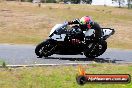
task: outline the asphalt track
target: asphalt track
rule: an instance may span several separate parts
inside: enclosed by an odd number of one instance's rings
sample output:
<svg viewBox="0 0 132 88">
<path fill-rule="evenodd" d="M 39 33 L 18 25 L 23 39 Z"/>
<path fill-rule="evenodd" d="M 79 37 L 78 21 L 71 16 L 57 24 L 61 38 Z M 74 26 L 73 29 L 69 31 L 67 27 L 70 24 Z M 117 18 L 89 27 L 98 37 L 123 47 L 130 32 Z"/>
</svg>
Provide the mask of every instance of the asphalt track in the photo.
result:
<svg viewBox="0 0 132 88">
<path fill-rule="evenodd" d="M 102 55 L 97 58 L 87 58 L 83 55 L 55 55 L 55 54 L 49 57 L 45 58 L 37 58 L 37 57 L 34 52 L 35 46 L 33 45 L 16 45 L 4 44 L 0 44 L 0 59 L 1 61 L 5 61 L 8 65 L 22 65 L 39 64 L 59 64 L 57 65 L 62 64 L 70 64 L 89 63 L 87 64 L 95 62 L 100 63 L 132 63 L 132 50 L 115 49 L 107 49 L 107 51 Z"/>
</svg>

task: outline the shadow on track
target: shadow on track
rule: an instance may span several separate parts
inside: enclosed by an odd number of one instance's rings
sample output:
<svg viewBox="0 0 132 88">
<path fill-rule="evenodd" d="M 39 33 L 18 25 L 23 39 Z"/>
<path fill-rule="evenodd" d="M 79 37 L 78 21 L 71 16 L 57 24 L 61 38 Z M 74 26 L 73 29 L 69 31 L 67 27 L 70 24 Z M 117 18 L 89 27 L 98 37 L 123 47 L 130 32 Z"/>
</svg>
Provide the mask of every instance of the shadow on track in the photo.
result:
<svg viewBox="0 0 132 88">
<path fill-rule="evenodd" d="M 117 59 L 112 60 L 109 58 L 73 58 L 67 57 L 69 58 L 63 57 L 47 57 L 43 59 L 56 59 L 63 60 L 76 61 L 94 61 L 98 63 L 116 63 L 118 61 L 124 61 L 122 60 L 115 60 Z"/>
</svg>

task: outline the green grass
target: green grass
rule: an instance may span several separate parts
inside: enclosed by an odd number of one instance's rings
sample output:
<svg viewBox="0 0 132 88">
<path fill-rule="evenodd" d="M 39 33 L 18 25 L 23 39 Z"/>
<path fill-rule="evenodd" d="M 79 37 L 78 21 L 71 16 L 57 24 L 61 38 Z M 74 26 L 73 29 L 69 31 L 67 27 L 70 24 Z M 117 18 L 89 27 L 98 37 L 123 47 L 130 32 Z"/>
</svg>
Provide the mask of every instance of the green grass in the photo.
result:
<svg viewBox="0 0 132 88">
<path fill-rule="evenodd" d="M 132 83 L 128 84 L 87 84 L 83 86 L 78 85 L 76 82 L 76 76 L 78 73 L 78 66 L 46 66 L 42 67 L 29 67 L 13 68 L 3 69 L 5 68 L 0 68 L 0 88 L 81 88 L 79 87 L 84 88 L 132 88 Z M 86 72 L 90 74 L 128 74 L 132 75 L 132 64 L 125 64 L 127 65 L 119 64 L 92 64 L 88 65 L 83 65 L 83 67 L 86 67 Z"/>
<path fill-rule="evenodd" d="M 75 5 L 55 4 L 42 4 L 42 7 L 38 8 L 37 4 L 29 3 L 20 3 L 22 4 L 15 2 L 1 2 L 0 5 L 0 43 L 12 43 L 31 44 L 37 44 L 47 38 L 51 29 L 54 25 L 58 23 L 63 23 L 61 22 L 72 20 L 76 18 L 79 18 L 86 15 L 92 16 L 93 19 L 101 25 L 101 27 L 107 27 L 114 28 L 116 32 L 115 33 L 115 34 L 108 39 L 108 42 L 109 46 L 107 47 L 117 48 L 121 48 L 132 49 L 132 28 L 132 10 L 130 9 L 125 8 L 107 7 L 102 6 L 82 5 Z"/>
</svg>

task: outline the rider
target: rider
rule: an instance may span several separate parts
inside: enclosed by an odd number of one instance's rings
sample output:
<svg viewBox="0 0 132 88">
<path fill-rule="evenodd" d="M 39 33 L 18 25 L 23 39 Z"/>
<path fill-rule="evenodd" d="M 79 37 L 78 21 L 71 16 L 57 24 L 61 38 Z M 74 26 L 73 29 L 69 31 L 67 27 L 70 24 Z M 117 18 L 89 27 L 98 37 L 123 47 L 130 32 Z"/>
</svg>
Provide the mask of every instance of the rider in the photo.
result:
<svg viewBox="0 0 132 88">
<path fill-rule="evenodd" d="M 86 31 L 90 29 L 95 29 L 95 37 L 97 41 L 101 40 L 101 34 L 102 36 L 101 32 L 101 28 L 98 23 L 94 22 L 91 18 L 92 17 L 86 16 L 84 16 L 80 19 L 76 19 L 68 22 L 68 25 L 77 24 L 79 24 L 80 28 L 82 31 Z"/>
</svg>

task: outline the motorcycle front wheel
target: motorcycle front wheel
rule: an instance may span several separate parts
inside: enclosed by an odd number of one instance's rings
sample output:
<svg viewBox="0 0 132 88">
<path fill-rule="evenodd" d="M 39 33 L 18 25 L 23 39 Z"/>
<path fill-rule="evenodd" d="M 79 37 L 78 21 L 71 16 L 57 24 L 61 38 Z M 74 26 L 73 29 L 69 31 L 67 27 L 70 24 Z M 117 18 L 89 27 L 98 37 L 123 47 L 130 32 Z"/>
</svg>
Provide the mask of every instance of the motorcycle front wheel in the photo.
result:
<svg viewBox="0 0 132 88">
<path fill-rule="evenodd" d="M 41 43 L 36 46 L 35 51 L 36 54 L 39 58 L 51 56 L 53 53 L 55 49 L 55 44 L 53 43 L 54 42 L 49 39 Z"/>
</svg>

